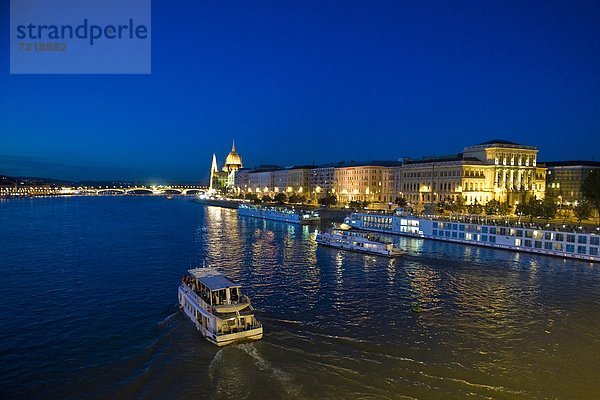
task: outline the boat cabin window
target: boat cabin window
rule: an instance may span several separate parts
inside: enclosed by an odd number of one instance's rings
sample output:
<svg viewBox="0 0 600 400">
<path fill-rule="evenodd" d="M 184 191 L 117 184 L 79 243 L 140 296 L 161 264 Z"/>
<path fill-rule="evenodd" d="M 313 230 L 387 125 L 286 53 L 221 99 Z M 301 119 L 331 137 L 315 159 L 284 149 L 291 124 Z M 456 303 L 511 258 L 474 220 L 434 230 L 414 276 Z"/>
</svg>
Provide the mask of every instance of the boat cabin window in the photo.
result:
<svg viewBox="0 0 600 400">
<path fill-rule="evenodd" d="M 226 296 L 225 289 L 221 289 L 212 292 L 212 305 L 219 305 L 226 304 Z"/>
<path fill-rule="evenodd" d="M 237 287 L 235 288 L 230 288 L 230 299 L 232 303 L 235 303 L 239 302 L 239 291 Z"/>
<path fill-rule="evenodd" d="M 193 291 L 203 300 L 208 303 L 210 303 L 210 295 L 211 291 L 204 284 L 198 280 L 192 277 L 185 277 L 185 283 L 190 286 Z"/>
<path fill-rule="evenodd" d="M 233 303 L 237 303 L 240 301 L 240 297 L 239 288 L 235 287 L 233 288 L 221 289 L 211 292 L 212 305 L 221 305 Z M 229 302 L 227 296 L 227 291 L 229 291 Z"/>
</svg>

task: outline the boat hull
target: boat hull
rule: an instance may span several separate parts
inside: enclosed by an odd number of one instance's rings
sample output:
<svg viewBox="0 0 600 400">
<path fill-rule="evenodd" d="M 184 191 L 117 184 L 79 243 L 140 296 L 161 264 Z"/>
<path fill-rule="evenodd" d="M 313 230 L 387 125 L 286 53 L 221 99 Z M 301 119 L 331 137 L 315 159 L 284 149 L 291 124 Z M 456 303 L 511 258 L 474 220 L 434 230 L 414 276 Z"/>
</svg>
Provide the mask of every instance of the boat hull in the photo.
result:
<svg viewBox="0 0 600 400">
<path fill-rule="evenodd" d="M 213 336 L 206 336 L 206 339 L 212 343 L 220 347 L 228 345 L 237 342 L 249 341 L 260 340 L 263 336 L 263 330 L 262 326 L 251 330 L 223 335 Z"/>
<path fill-rule="evenodd" d="M 316 242 L 320 245 L 332 248 L 349 251 L 372 255 L 387 257 L 391 258 L 395 257 L 399 257 L 405 254 L 404 252 L 394 252 L 374 250 L 369 250 L 356 246 L 349 245 L 337 243 L 327 242 L 328 241 L 317 240 Z"/>
<path fill-rule="evenodd" d="M 455 220 L 451 221 L 413 216 L 382 214 L 354 213 L 345 219 L 345 223 L 356 230 L 397 235 L 491 248 L 495 249 L 529 253 L 595 262 L 600 262 L 598 234 L 548 229 L 523 224 L 510 226 L 501 224 L 468 222 Z"/>
<path fill-rule="evenodd" d="M 262 219 L 302 225 L 315 224 L 320 223 L 320 218 L 312 216 L 308 217 L 303 217 L 297 214 L 286 212 L 281 212 L 273 210 L 266 210 L 249 208 L 240 206 L 238 209 L 238 215 Z"/>
<path fill-rule="evenodd" d="M 276 221 L 304 225 L 302 224 L 307 224 L 309 223 L 295 218 L 279 216 L 270 216 L 262 215 L 251 213 L 247 213 L 239 212 L 238 210 L 238 214 L 244 216 L 261 219 L 268 220 Z"/>
</svg>

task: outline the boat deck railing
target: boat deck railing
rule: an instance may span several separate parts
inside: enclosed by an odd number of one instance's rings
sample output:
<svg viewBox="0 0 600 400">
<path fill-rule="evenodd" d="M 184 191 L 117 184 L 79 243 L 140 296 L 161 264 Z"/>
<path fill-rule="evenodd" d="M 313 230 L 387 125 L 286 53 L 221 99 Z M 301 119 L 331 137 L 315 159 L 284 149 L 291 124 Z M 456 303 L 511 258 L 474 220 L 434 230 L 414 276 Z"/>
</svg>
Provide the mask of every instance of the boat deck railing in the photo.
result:
<svg viewBox="0 0 600 400">
<path fill-rule="evenodd" d="M 189 285 L 185 284 L 183 286 L 184 291 L 193 298 L 193 299 L 198 305 L 206 310 L 211 313 L 215 314 L 217 311 L 216 306 L 214 307 L 212 306 L 206 301 L 192 288 Z M 231 304 L 250 304 L 250 298 L 245 295 L 240 295 L 238 301 L 232 301 Z"/>
<path fill-rule="evenodd" d="M 193 298 L 193 299 L 199 306 L 212 313 L 212 306 L 202 299 L 189 285 L 185 284 L 183 286 L 184 291 Z"/>
<path fill-rule="evenodd" d="M 255 322 L 257 323 L 251 324 L 247 324 L 243 327 L 221 327 L 223 328 L 217 330 L 217 335 L 224 335 L 244 332 L 248 331 L 262 327 L 261 323 Z"/>
</svg>

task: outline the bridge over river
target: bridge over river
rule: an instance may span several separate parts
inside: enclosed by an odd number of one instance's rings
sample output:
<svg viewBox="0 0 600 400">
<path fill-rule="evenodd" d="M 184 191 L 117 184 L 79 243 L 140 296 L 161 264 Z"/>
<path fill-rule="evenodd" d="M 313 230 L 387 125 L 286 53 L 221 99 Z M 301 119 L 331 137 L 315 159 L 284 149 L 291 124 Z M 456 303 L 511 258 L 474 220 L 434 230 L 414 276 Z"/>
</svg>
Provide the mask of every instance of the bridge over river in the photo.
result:
<svg viewBox="0 0 600 400">
<path fill-rule="evenodd" d="M 62 189 L 60 194 L 87 195 L 193 195 L 206 192 L 206 188 L 194 186 L 136 186 L 132 187 L 89 187 L 67 188 Z"/>
</svg>

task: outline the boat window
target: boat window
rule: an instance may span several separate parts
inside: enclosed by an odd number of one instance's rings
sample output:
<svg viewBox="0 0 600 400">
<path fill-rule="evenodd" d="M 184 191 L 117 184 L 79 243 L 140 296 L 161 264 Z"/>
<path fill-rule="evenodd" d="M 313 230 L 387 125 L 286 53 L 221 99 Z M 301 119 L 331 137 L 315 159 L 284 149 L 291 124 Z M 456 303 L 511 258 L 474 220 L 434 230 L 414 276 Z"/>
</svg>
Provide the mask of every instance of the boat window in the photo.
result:
<svg viewBox="0 0 600 400">
<path fill-rule="evenodd" d="M 555 243 L 554 246 L 554 250 L 558 251 L 562 251 L 563 249 L 563 244 L 561 243 Z"/>
<path fill-rule="evenodd" d="M 230 298 L 232 302 L 237 302 L 239 301 L 239 297 L 238 288 L 231 288 L 230 291 Z"/>
</svg>

